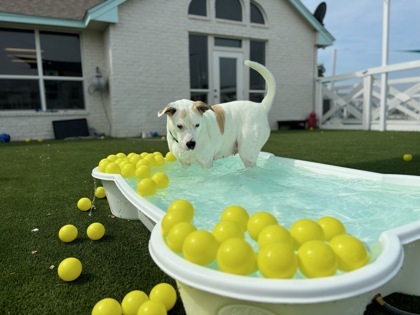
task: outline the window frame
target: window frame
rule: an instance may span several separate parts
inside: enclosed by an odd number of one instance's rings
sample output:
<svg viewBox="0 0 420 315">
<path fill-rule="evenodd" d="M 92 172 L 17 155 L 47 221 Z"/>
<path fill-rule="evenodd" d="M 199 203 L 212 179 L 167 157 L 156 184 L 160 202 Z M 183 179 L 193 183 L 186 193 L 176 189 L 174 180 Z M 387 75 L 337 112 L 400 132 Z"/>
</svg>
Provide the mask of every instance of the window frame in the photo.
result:
<svg viewBox="0 0 420 315">
<path fill-rule="evenodd" d="M 38 89 L 40 100 L 40 108 L 38 109 L 27 108 L 19 109 L 5 109 L 0 107 L 0 112 L 8 112 L 13 111 L 20 112 L 37 111 L 46 112 L 53 111 L 53 112 L 74 110 L 78 111 L 82 111 L 86 110 L 86 97 L 84 81 L 85 81 L 85 75 L 83 69 L 82 38 L 81 34 L 77 32 L 69 32 L 34 29 L 15 28 L 5 27 L 3 28 L 6 29 L 21 31 L 31 31 L 35 39 L 35 43 L 37 66 L 37 74 L 31 75 L 0 74 L 0 80 L 12 80 L 16 79 L 25 80 L 34 80 L 38 81 Z M 81 76 L 70 76 L 48 75 L 44 75 L 42 57 L 42 51 L 40 33 L 45 32 L 51 32 L 59 34 L 68 34 L 77 35 L 79 39 L 80 58 L 82 72 Z M 65 108 L 48 108 L 45 81 L 64 81 L 81 82 L 82 90 L 82 102 L 83 107 L 79 108 L 73 108 L 69 107 Z"/>
</svg>

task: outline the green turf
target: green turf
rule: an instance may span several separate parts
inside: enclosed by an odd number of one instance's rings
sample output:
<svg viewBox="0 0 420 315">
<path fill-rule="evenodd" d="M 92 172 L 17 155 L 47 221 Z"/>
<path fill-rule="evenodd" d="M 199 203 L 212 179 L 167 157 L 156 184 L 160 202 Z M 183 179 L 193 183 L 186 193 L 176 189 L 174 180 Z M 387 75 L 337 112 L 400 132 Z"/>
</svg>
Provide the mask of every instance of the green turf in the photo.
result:
<svg viewBox="0 0 420 315">
<path fill-rule="evenodd" d="M 0 201 L 1 206 L 0 233 L 0 314 L 89 314 L 95 303 L 106 296 L 120 300 L 131 290 L 142 290 L 149 294 L 152 287 L 160 282 L 175 283 L 154 264 L 148 253 L 149 231 L 137 221 L 130 221 L 112 218 L 106 199 L 96 201 L 93 213 L 79 211 L 76 206 L 77 200 L 84 196 L 92 198 L 94 183 L 90 173 L 100 159 L 111 153 L 153 151 L 167 152 L 167 142 L 159 139 L 142 140 L 138 139 L 71 140 L 70 141 L 18 142 L 0 144 L 0 182 L 1 186 Z M 282 156 L 378 172 L 420 175 L 420 133 L 396 132 L 326 131 L 284 131 L 273 133 L 263 150 Z M 57 268 L 61 260 L 72 256 L 79 258 L 83 264 L 83 274 L 75 282 L 65 283 L 57 277 Z M 79 238 L 74 242 L 65 245 L 57 237 L 58 229 L 65 224 L 75 224 L 79 230 Z M 85 234 L 89 224 L 96 221 L 104 223 L 107 235 L 100 241 L 90 241 Z M 182 304 L 179 300 L 170 314 L 184 315 Z M 406 153 L 413 154 L 413 162 L 403 162 L 402 156 Z"/>
</svg>

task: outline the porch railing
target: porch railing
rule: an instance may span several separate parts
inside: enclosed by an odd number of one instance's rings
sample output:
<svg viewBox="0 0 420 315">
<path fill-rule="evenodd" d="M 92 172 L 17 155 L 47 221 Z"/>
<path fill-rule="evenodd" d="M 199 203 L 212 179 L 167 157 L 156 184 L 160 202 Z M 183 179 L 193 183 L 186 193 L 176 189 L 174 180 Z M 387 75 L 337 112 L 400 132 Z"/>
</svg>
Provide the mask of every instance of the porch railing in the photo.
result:
<svg viewBox="0 0 420 315">
<path fill-rule="evenodd" d="M 321 129 L 351 129 L 374 130 L 407 130 L 420 131 L 420 60 L 368 69 L 350 74 L 319 78 L 317 80 L 317 90 L 316 111 L 318 119 L 318 124 Z M 388 73 L 386 100 L 381 102 L 381 73 Z"/>
</svg>

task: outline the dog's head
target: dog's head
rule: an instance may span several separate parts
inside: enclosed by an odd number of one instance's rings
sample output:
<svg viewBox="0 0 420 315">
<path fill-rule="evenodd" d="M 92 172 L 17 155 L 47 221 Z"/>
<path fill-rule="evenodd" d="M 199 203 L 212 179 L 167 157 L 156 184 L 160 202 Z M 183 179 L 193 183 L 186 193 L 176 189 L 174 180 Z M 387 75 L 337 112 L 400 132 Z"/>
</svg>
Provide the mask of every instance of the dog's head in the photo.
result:
<svg viewBox="0 0 420 315">
<path fill-rule="evenodd" d="M 168 136 L 178 143 L 179 147 L 184 150 L 194 150 L 196 146 L 198 136 L 203 119 L 204 113 L 208 110 L 213 110 L 210 106 L 200 101 L 192 101 L 183 99 L 170 103 L 164 108 L 158 112 L 158 118 L 166 114 L 167 116 L 167 126 L 169 134 Z"/>
</svg>

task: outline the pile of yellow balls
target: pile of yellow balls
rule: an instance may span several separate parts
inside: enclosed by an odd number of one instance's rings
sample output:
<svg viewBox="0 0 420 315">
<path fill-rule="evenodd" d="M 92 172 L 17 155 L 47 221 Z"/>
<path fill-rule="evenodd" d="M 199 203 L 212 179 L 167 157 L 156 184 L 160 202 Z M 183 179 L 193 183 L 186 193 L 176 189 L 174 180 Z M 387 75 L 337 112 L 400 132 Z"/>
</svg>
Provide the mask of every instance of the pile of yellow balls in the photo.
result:
<svg viewBox="0 0 420 315">
<path fill-rule="evenodd" d="M 115 298 L 105 298 L 97 302 L 93 308 L 91 314 L 94 315 L 167 315 L 167 312 L 172 309 L 176 302 L 177 296 L 175 289 L 169 283 L 160 283 L 152 288 L 148 296 L 144 291 L 138 290 L 133 290 L 125 295 L 121 303 L 119 303 Z"/>
<path fill-rule="evenodd" d="M 263 277 L 285 279 L 294 277 L 299 269 L 302 275 L 308 278 L 318 278 L 334 275 L 338 270 L 346 272 L 357 269 L 367 264 L 370 258 L 365 245 L 357 238 L 348 234 L 342 222 L 336 218 L 328 216 L 315 220 L 305 218 L 297 221 L 288 229 L 278 223 L 277 219 L 270 213 L 262 211 L 249 216 L 248 212 L 239 205 L 228 206 L 222 213 L 220 220 L 211 231 L 197 229 L 193 223 L 194 209 L 191 203 L 186 200 L 177 200 L 170 204 L 161 222 L 161 230 L 167 246 L 173 251 L 182 255 L 187 260 L 196 264 L 207 266 L 216 261 L 219 269 L 224 272 L 239 275 L 248 275 L 258 271 Z M 245 238 L 246 232 L 257 245 L 260 252 L 256 253 L 251 245 Z"/>
<path fill-rule="evenodd" d="M 138 194 L 142 196 L 147 196 L 155 194 L 158 189 L 166 188 L 169 184 L 169 177 L 164 173 L 160 167 L 164 166 L 166 162 L 172 162 L 177 161 L 175 157 L 170 151 L 164 156 L 159 152 L 150 153 L 144 152 L 140 154 L 134 153 L 125 154 L 125 153 L 110 154 L 105 158 L 100 160 L 98 167 L 98 171 L 109 174 L 119 174 L 125 178 L 129 178 L 138 180 L 137 189 Z"/>
</svg>

